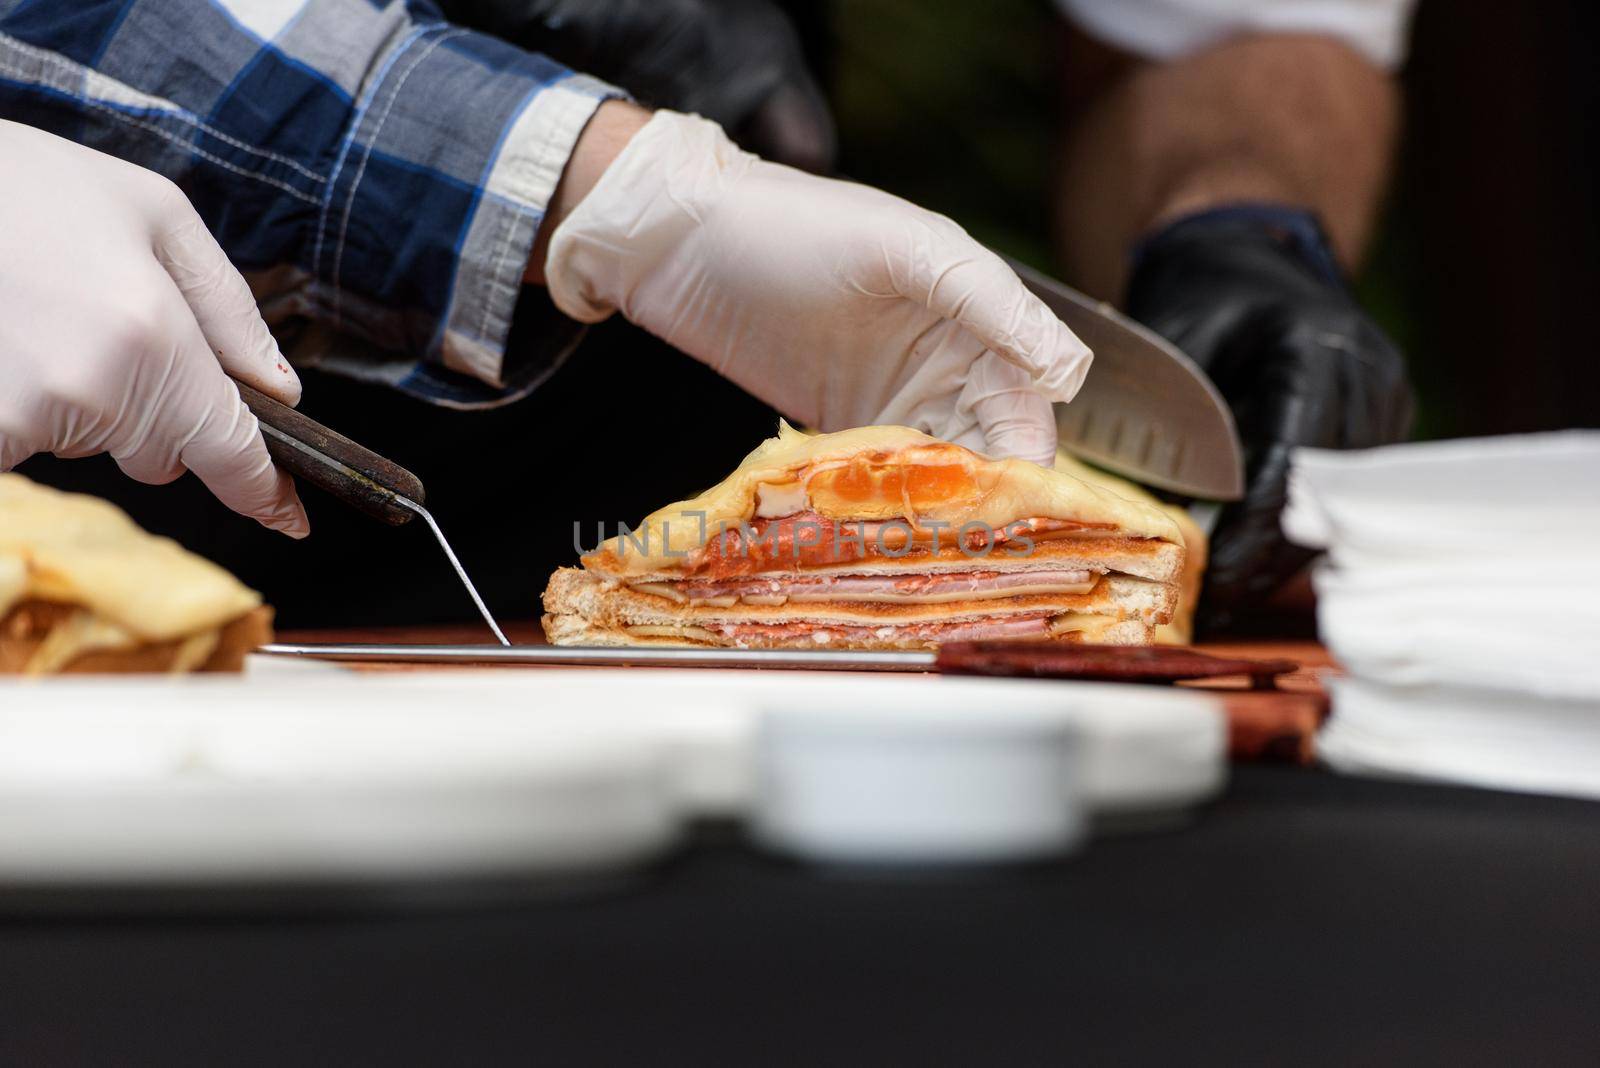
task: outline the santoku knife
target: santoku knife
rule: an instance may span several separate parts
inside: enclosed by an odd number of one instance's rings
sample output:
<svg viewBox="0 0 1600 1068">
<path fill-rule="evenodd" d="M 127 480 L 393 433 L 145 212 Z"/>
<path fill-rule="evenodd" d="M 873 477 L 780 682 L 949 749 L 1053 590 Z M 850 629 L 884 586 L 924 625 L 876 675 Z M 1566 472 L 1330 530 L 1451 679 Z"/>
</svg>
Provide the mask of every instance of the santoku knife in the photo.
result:
<svg viewBox="0 0 1600 1068">
<path fill-rule="evenodd" d="M 1024 283 L 1095 353 L 1085 384 L 1072 402 L 1055 406 L 1060 443 L 1074 456 L 1143 484 L 1206 500 L 1229 501 L 1242 498 L 1244 487 L 1242 450 L 1231 412 L 1211 381 L 1190 359 L 1164 339 L 1109 307 L 1009 257 L 1003 257 Z"/>
</svg>

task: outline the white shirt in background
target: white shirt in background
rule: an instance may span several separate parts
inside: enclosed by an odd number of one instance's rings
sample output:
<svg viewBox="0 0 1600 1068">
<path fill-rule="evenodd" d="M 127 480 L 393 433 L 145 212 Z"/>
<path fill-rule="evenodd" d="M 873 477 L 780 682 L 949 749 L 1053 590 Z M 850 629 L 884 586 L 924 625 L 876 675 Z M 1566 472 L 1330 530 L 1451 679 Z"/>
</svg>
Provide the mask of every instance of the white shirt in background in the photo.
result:
<svg viewBox="0 0 1600 1068">
<path fill-rule="evenodd" d="M 1193 52 L 1233 36 L 1250 33 L 1324 34 L 1341 40 L 1381 68 L 1393 70 L 1405 60 L 1409 27 L 1417 0 L 1055 0 L 1060 9 L 1088 33 L 1126 51 L 1154 59 L 1166 59 Z"/>
</svg>

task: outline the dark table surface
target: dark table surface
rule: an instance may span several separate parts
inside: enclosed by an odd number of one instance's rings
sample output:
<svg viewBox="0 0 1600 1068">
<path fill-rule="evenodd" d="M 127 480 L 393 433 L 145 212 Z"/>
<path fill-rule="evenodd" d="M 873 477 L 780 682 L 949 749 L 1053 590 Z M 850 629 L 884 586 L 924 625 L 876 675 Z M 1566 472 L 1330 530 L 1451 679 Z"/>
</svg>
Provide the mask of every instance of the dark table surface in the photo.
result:
<svg viewBox="0 0 1600 1068">
<path fill-rule="evenodd" d="M 1600 804 L 1469 790 L 1354 780 L 1296 768 L 1242 767 L 1225 798 L 1184 830 L 1101 840 L 1072 862 L 1031 870 L 936 878 L 842 876 L 800 869 L 745 851 L 728 829 L 704 831 L 684 855 L 627 889 L 554 901 L 338 915 L 0 919 L 0 1064 L 59 1064 L 912 1063 L 1600 1063 Z"/>
</svg>

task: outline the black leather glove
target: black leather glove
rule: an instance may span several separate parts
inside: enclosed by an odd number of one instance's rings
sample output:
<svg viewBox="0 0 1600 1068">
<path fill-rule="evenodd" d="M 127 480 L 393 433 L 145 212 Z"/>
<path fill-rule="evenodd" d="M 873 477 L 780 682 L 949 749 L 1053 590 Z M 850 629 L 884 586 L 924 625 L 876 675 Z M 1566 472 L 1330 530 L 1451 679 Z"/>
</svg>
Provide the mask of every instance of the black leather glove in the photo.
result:
<svg viewBox="0 0 1600 1068">
<path fill-rule="evenodd" d="M 1205 629 L 1224 628 L 1240 613 L 1260 603 L 1308 561 L 1312 552 L 1287 543 L 1280 528 L 1290 450 L 1297 446 L 1357 448 L 1402 441 L 1409 428 L 1412 398 L 1401 353 L 1356 304 L 1342 277 L 1319 225 L 1310 213 L 1267 205 L 1247 205 L 1214 210 L 1179 220 L 1145 240 L 1138 249 L 1127 302 L 1130 315 L 1174 342 L 1208 373 L 1231 406 L 1245 449 L 1247 484 L 1245 500 L 1226 507 L 1215 532 L 1198 622 Z"/>
<path fill-rule="evenodd" d="M 698 113 L 721 124 L 738 143 L 764 157 L 821 173 L 832 169 L 835 149 L 834 129 L 824 98 L 808 74 L 794 27 L 771 0 L 438 0 L 449 21 L 495 35 L 624 88 L 645 104 Z"/>
</svg>

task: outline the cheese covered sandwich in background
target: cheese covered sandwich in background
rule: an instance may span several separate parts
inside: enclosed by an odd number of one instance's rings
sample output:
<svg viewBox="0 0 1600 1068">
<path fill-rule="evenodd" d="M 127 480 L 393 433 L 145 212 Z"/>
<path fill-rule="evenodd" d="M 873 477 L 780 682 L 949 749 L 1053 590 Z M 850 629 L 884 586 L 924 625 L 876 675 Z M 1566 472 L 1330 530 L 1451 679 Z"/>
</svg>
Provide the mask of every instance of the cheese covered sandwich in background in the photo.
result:
<svg viewBox="0 0 1600 1068">
<path fill-rule="evenodd" d="M 1185 556 L 1182 532 L 1160 506 L 1128 499 L 1068 474 L 1018 460 L 992 460 L 908 428 L 879 425 L 812 437 L 784 425 L 721 483 L 697 497 L 668 506 L 584 556 L 581 568 L 558 569 L 544 593 L 546 635 L 558 645 L 692 645 L 752 648 L 929 648 L 946 641 L 1004 639 L 1141 645 L 1173 617 Z"/>
<path fill-rule="evenodd" d="M 17 474 L 0 474 L 0 674 L 42 675 L 63 672 L 169 672 L 241 670 L 245 653 L 271 639 L 271 609 L 225 570 L 189 552 L 171 540 L 145 533 L 121 510 L 101 499 L 42 487 Z"/>
</svg>

